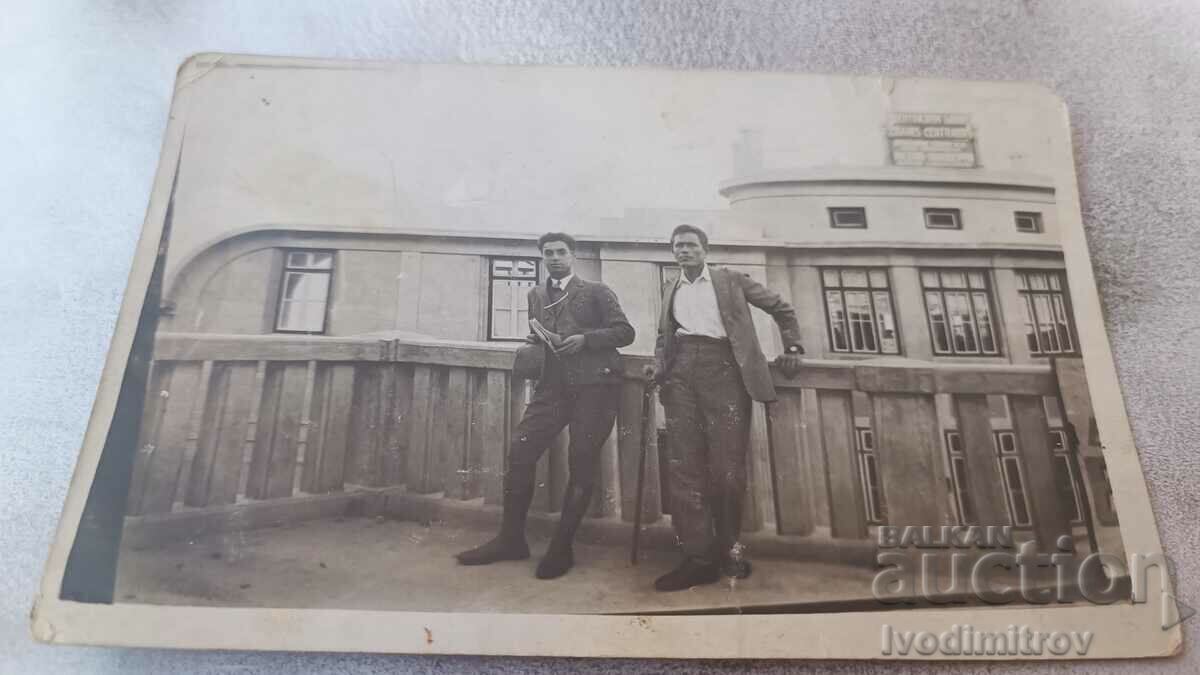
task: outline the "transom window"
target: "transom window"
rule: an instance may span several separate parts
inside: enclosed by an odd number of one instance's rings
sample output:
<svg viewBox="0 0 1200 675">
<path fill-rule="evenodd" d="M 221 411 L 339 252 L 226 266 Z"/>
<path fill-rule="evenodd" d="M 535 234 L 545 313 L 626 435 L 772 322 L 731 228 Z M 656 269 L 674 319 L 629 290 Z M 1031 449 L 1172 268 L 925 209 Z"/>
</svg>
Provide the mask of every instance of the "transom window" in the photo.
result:
<svg viewBox="0 0 1200 675">
<path fill-rule="evenodd" d="M 833 351 L 848 353 L 898 354 L 900 350 L 897 321 L 894 313 L 887 270 L 880 268 L 825 268 L 821 270 L 824 291 L 828 330 Z"/>
<path fill-rule="evenodd" d="M 286 332 L 320 334 L 326 331 L 326 320 L 334 258 L 333 253 L 328 251 L 293 251 L 285 251 L 285 262 L 275 325 L 276 332 Z"/>
<path fill-rule="evenodd" d="M 970 269 L 924 269 L 920 273 L 934 353 L 940 355 L 998 355 L 1000 351 L 996 335 L 990 284 L 986 271 Z"/>
<path fill-rule="evenodd" d="M 856 228 L 863 229 L 867 227 L 865 208 L 859 207 L 830 207 L 829 211 L 831 227 L 838 228 Z"/>
<path fill-rule="evenodd" d="M 1035 233 L 1043 232 L 1042 214 L 1037 212 L 1015 212 L 1014 217 L 1016 230 L 1020 232 Z"/>
<path fill-rule="evenodd" d="M 503 341 L 522 340 L 529 332 L 527 294 L 538 282 L 540 260 L 533 258 L 505 258 L 489 258 L 489 318 L 489 340 Z"/>
<path fill-rule="evenodd" d="M 961 213 L 959 209 L 937 208 L 924 208 L 925 227 L 929 229 L 962 229 Z"/>
<path fill-rule="evenodd" d="M 1030 352 L 1036 355 L 1073 354 L 1077 351 L 1072 328 L 1064 281 L 1061 273 L 1056 271 L 1026 271 L 1017 273 L 1018 290 L 1024 302 L 1026 337 Z"/>
</svg>

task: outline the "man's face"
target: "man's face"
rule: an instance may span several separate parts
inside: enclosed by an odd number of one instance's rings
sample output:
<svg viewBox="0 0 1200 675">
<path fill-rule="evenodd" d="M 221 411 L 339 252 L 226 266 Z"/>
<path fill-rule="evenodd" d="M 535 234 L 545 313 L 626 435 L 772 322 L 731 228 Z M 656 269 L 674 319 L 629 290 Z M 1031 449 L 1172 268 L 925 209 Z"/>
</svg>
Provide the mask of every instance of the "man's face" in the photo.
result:
<svg viewBox="0 0 1200 675">
<path fill-rule="evenodd" d="M 698 267 L 704 264 L 707 252 L 701 243 L 698 235 L 688 232 L 676 235 L 673 239 L 672 248 L 676 262 L 682 267 Z"/>
<path fill-rule="evenodd" d="M 575 259 L 574 255 L 565 242 L 557 241 L 547 241 L 542 248 L 543 262 L 550 277 L 561 278 L 570 274 Z"/>
</svg>

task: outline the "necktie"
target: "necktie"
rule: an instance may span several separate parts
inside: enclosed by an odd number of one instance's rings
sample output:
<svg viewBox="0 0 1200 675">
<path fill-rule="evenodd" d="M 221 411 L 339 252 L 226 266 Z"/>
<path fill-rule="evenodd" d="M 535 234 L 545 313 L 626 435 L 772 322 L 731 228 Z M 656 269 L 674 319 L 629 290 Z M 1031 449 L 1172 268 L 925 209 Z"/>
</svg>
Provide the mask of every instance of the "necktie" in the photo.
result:
<svg viewBox="0 0 1200 675">
<path fill-rule="evenodd" d="M 557 301 L 563 295 L 563 290 L 560 285 L 561 281 L 557 279 L 551 278 L 548 281 L 548 293 L 549 297 L 552 302 Z"/>
</svg>

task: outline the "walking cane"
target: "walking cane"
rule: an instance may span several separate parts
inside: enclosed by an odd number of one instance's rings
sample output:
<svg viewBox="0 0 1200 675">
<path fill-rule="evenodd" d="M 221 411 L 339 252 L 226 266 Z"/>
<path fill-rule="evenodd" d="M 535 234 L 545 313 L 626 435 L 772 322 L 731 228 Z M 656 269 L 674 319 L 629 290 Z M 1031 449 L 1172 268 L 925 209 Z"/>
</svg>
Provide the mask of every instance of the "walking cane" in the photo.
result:
<svg viewBox="0 0 1200 675">
<path fill-rule="evenodd" d="M 646 461 L 650 440 L 650 435 L 653 431 L 651 423 L 651 409 L 655 384 L 652 378 L 645 385 L 642 399 L 641 418 L 641 436 L 640 451 L 638 463 L 637 480 L 631 551 L 631 565 L 638 565 L 640 534 L 646 465 Z"/>
</svg>

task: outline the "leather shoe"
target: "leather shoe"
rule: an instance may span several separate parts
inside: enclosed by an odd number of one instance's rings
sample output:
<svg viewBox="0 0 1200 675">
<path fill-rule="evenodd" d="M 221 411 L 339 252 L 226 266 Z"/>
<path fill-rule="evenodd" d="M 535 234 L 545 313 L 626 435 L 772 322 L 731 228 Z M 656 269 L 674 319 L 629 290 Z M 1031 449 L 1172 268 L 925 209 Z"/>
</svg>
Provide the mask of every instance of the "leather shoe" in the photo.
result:
<svg viewBox="0 0 1200 675">
<path fill-rule="evenodd" d="M 729 549 L 722 551 L 719 546 L 714 548 L 711 559 L 716 560 L 722 574 L 727 577 L 739 579 L 748 578 L 752 572 L 752 563 L 742 555 L 744 548 L 741 544 L 736 544 Z"/>
<path fill-rule="evenodd" d="M 721 579 L 721 570 L 718 565 L 693 557 L 688 557 L 674 570 L 658 578 L 655 582 L 655 588 L 659 591 L 673 591 L 684 590 L 695 586 L 714 583 Z"/>
<path fill-rule="evenodd" d="M 572 567 L 574 563 L 572 547 L 559 548 L 551 547 L 537 566 L 535 576 L 540 579 L 552 579 L 560 577 L 567 573 Z"/>
<path fill-rule="evenodd" d="M 722 561 L 721 567 L 721 571 L 724 576 L 739 579 L 746 579 L 751 575 L 753 566 L 749 560 L 728 558 Z"/>
<path fill-rule="evenodd" d="M 483 565 L 501 561 L 527 559 L 531 556 L 527 543 L 523 538 L 516 539 L 499 536 L 478 547 L 456 554 L 457 561 L 463 565 Z"/>
</svg>

